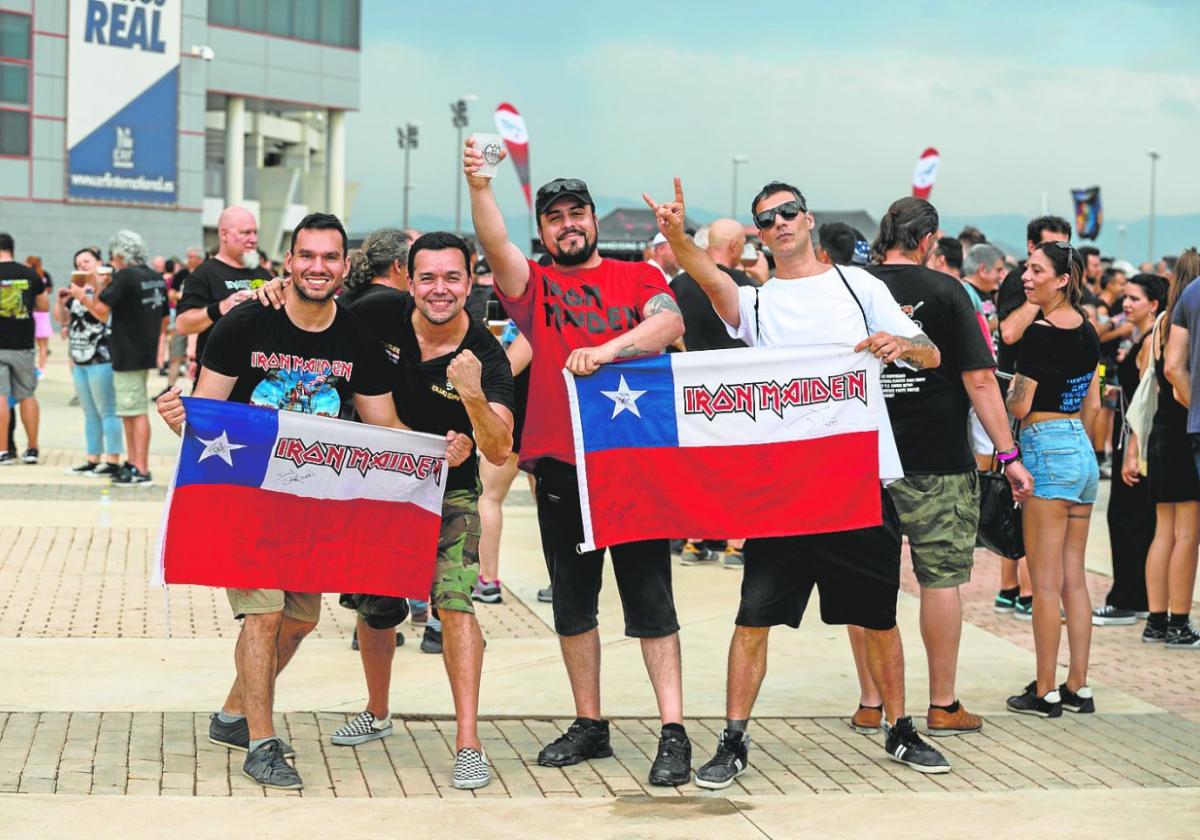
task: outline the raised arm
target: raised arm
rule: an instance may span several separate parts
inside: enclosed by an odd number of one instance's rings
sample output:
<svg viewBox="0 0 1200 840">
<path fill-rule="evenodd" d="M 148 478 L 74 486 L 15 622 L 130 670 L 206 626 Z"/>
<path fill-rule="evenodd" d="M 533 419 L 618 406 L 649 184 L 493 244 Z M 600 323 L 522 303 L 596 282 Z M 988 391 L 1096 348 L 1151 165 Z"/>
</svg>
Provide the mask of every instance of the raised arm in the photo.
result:
<svg viewBox="0 0 1200 840">
<path fill-rule="evenodd" d="M 481 177 L 474 174 L 484 161 L 482 152 L 474 148 L 474 137 L 465 140 L 463 156 L 463 168 L 469 191 L 472 219 L 477 239 L 493 271 L 494 281 L 504 294 L 511 298 L 518 298 L 525 292 L 529 278 L 529 266 L 522 251 L 509 240 L 504 220 L 495 198 L 491 178 Z M 501 161 L 506 155 L 506 151 L 501 150 Z"/>
<path fill-rule="evenodd" d="M 715 261 L 688 236 L 684 227 L 685 211 L 681 180 L 678 176 L 674 180 L 674 200 L 661 204 L 654 202 L 647 194 L 643 194 L 643 199 L 654 212 L 660 230 L 670 243 L 680 265 L 697 283 L 709 299 L 716 313 L 727 324 L 735 329 L 740 326 L 740 314 L 737 285 L 729 275 L 719 269 Z"/>
</svg>

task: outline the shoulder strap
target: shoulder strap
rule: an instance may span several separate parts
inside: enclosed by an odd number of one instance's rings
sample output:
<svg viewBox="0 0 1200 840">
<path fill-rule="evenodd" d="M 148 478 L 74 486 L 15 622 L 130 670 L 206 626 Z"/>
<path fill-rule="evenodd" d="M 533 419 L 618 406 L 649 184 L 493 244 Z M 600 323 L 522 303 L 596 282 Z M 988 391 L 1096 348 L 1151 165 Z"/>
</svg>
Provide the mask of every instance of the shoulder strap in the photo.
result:
<svg viewBox="0 0 1200 840">
<path fill-rule="evenodd" d="M 755 300 L 754 304 L 755 322 L 756 344 L 761 344 L 761 329 L 759 315 L 759 290 L 757 286 L 755 288 Z"/>
<path fill-rule="evenodd" d="M 858 297 L 846 279 L 840 268 L 835 263 L 834 268 L 842 282 L 858 307 L 862 316 L 866 332 L 868 336 L 872 333 L 863 307 Z"/>
</svg>

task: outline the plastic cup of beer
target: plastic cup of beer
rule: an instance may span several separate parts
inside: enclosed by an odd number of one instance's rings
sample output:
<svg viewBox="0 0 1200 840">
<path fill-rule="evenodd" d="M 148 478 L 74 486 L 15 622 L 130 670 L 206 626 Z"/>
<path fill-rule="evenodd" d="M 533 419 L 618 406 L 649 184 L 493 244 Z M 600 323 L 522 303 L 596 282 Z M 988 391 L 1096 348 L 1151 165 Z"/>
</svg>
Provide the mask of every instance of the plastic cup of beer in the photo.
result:
<svg viewBox="0 0 1200 840">
<path fill-rule="evenodd" d="M 475 133 L 471 136 L 474 140 L 474 148 L 483 154 L 483 162 L 478 167 L 474 174 L 481 177 L 495 178 L 503 149 L 503 140 L 499 135 L 487 133 Z"/>
</svg>

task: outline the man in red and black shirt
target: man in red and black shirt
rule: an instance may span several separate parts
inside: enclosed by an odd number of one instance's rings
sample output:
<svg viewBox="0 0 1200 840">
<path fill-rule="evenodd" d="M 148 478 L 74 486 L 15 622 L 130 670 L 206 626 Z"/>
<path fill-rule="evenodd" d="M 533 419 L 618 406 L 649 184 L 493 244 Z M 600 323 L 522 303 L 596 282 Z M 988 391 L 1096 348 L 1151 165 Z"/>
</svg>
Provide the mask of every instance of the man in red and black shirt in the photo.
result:
<svg viewBox="0 0 1200 840">
<path fill-rule="evenodd" d="M 554 619 L 575 701 L 577 718 L 566 733 L 543 749 L 537 759 L 543 766 L 564 766 L 612 754 L 607 723 L 601 718 L 599 688 L 600 641 L 597 626 L 597 609 L 604 551 L 576 552 L 583 537 L 574 447 L 563 368 L 580 377 L 616 359 L 660 353 L 684 333 L 681 313 L 661 272 L 646 264 L 603 259 L 596 252 L 598 229 L 595 206 L 584 181 L 558 178 L 539 188 L 536 198 L 538 231 L 552 263 L 544 267 L 528 260 L 509 239 L 489 179 L 475 174 L 484 158 L 469 139 L 463 154 L 476 236 L 493 271 L 497 296 L 533 348 L 528 408 L 521 452 L 522 466 L 535 474 L 540 534 L 552 585 Z M 680 654 L 667 539 L 626 543 L 609 548 L 625 615 L 626 635 L 639 638 L 664 727 L 649 779 L 653 785 L 678 785 L 689 781 L 691 746 L 683 727 Z"/>
</svg>

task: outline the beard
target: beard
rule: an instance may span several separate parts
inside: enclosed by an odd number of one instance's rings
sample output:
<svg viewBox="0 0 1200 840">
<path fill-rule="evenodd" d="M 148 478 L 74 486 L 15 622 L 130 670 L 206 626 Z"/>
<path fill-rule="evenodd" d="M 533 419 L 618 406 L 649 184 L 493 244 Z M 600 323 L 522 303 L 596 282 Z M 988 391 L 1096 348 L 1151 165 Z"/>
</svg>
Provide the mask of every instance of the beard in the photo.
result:
<svg viewBox="0 0 1200 840">
<path fill-rule="evenodd" d="M 576 266 L 587 262 L 593 255 L 597 248 L 597 239 L 589 240 L 586 233 L 582 231 L 577 231 L 584 241 L 583 245 L 570 250 L 565 250 L 556 241 L 554 251 L 547 245 L 547 249 L 556 264 L 564 266 Z"/>
<path fill-rule="evenodd" d="M 324 295 L 315 295 L 309 292 L 302 280 L 296 281 L 291 284 L 295 290 L 298 297 L 304 302 L 318 304 L 322 304 L 333 298 L 333 297 L 340 285 L 331 279 Z"/>
</svg>

